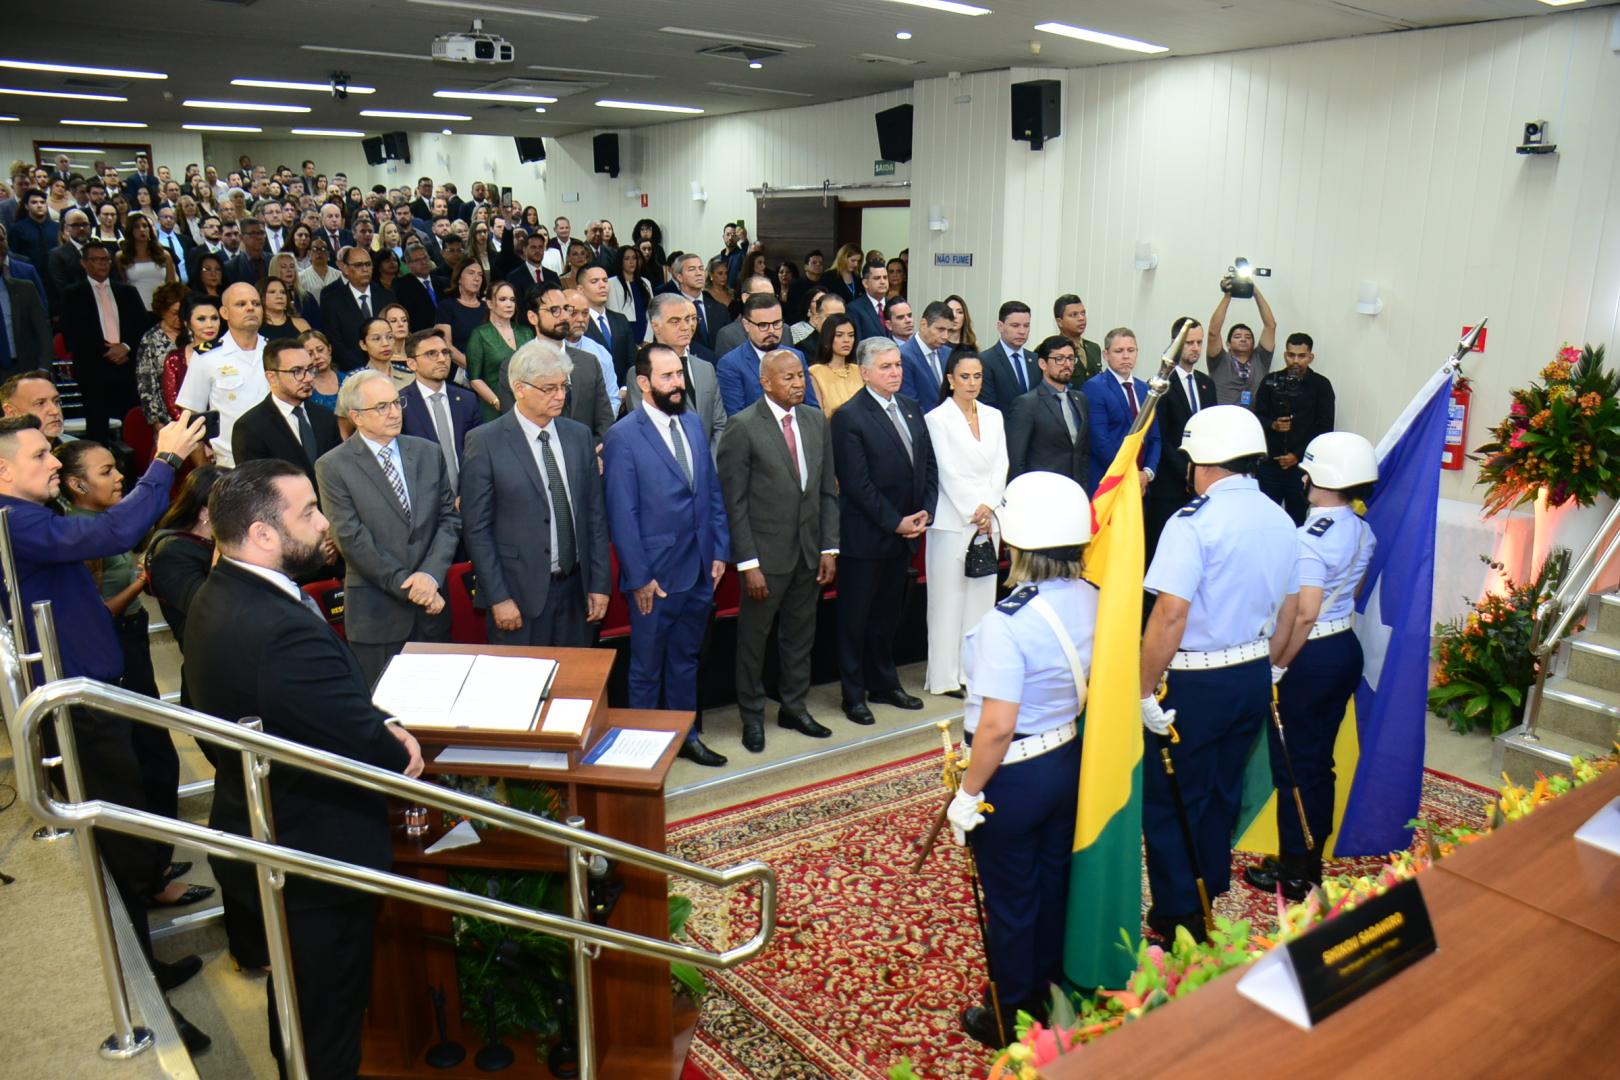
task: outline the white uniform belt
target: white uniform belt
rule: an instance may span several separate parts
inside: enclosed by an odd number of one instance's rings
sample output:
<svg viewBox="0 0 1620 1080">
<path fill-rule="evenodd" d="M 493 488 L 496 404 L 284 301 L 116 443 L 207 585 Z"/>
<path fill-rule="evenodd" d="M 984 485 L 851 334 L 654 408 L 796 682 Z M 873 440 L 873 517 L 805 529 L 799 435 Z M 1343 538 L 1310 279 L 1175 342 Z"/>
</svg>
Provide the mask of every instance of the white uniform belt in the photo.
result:
<svg viewBox="0 0 1620 1080">
<path fill-rule="evenodd" d="M 1308 634 L 1308 641 L 1344 632 L 1353 628 L 1354 624 L 1354 615 L 1352 614 L 1329 620 L 1317 620 Z"/>
<path fill-rule="evenodd" d="M 1267 656 L 1269 652 L 1269 642 L 1262 638 L 1244 644 L 1207 652 L 1178 651 L 1172 658 L 1168 667 L 1172 670 L 1204 670 L 1230 667 Z"/>
<path fill-rule="evenodd" d="M 1031 759 L 1047 752 L 1058 748 L 1073 740 L 1077 734 L 1077 724 L 1075 720 L 1071 720 L 1059 727 L 1037 734 L 1015 738 L 1008 747 L 1001 764 L 1008 765 Z"/>
</svg>

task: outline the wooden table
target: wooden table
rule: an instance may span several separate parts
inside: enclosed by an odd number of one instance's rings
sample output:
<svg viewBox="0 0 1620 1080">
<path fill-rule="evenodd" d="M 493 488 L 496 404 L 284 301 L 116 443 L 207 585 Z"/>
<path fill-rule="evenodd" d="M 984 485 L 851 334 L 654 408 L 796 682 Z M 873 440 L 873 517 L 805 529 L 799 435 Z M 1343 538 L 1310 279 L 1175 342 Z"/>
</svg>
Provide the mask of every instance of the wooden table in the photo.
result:
<svg viewBox="0 0 1620 1080">
<path fill-rule="evenodd" d="M 1305 1032 L 1237 994 L 1237 971 L 1043 1068 L 1045 1080 L 1124 1076 L 1189 1077 L 1229 1071 L 1247 1078 L 1319 1075 L 1474 1077 L 1512 1074 L 1597 1076 L 1613 1068 L 1612 1034 L 1620 1020 L 1620 942 L 1610 933 L 1620 896 L 1614 889 L 1620 861 L 1599 852 L 1574 851 L 1570 833 L 1615 793 L 1618 775 L 1565 796 L 1495 835 L 1443 860 L 1417 878 L 1434 922 L 1438 951 Z M 1534 880 L 1537 864 L 1543 875 L 1564 874 L 1575 881 Z"/>
</svg>

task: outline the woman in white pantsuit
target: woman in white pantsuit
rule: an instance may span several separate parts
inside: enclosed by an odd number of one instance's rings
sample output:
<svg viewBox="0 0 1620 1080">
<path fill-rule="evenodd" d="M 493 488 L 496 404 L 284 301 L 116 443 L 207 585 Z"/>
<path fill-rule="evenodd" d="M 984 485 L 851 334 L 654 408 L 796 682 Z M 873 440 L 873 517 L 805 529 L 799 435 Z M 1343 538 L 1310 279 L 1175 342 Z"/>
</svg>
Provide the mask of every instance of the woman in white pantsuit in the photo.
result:
<svg viewBox="0 0 1620 1080">
<path fill-rule="evenodd" d="M 927 586 L 929 652 L 925 687 L 928 693 L 961 696 L 964 635 L 990 610 L 995 600 L 996 575 L 968 578 L 964 567 L 970 542 L 985 535 L 994 546 L 1001 540 L 991 512 L 1001 503 L 1007 479 L 1008 459 L 1002 415 L 997 409 L 977 402 L 983 385 L 983 364 L 975 351 L 960 348 L 951 354 L 945 367 L 945 397 L 925 418 L 938 466 L 939 498 L 926 538 L 925 559 Z"/>
</svg>

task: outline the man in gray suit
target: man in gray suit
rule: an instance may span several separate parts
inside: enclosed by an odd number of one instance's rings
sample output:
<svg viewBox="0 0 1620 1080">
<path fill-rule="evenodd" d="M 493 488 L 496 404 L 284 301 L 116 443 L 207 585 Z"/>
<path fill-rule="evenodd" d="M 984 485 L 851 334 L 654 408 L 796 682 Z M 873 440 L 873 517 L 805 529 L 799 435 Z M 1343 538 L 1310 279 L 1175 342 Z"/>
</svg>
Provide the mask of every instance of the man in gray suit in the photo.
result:
<svg viewBox="0 0 1620 1080">
<path fill-rule="evenodd" d="M 589 427 L 560 415 L 574 365 L 571 359 L 538 339 L 522 346 L 508 361 L 507 374 L 516 404 L 496 420 L 468 431 L 461 476 L 466 547 L 473 562 L 480 602 L 488 609 L 488 637 L 491 644 L 566 647 L 590 646 L 587 624 L 604 618 L 611 586 L 607 525 L 594 439 Z M 597 362 L 588 356 L 585 363 L 594 369 Z"/>
<path fill-rule="evenodd" d="M 653 341 L 673 349 L 682 360 L 689 402 L 688 408 L 700 421 L 713 453 L 729 421 L 720 392 L 714 354 L 692 340 L 698 323 L 693 304 L 677 293 L 655 295 L 648 307 L 648 321 Z M 632 411 L 639 406 L 641 398 L 639 386 L 633 377 L 628 384 L 627 408 Z"/>
<path fill-rule="evenodd" d="M 600 367 L 590 354 L 567 346 L 572 313 L 563 289 L 547 288 L 532 294 L 527 317 L 538 341 L 570 359 L 573 365 L 562 415 L 587 425 L 598 445 L 615 419 L 614 405 L 610 403 Z M 511 412 L 515 401 L 508 371 L 510 357 L 503 365 L 496 392 L 502 403 L 502 414 Z"/>
<path fill-rule="evenodd" d="M 718 449 L 718 465 L 731 534 L 732 551 L 743 585 L 737 629 L 736 686 L 745 749 L 756 753 L 764 750 L 763 713 L 766 700 L 763 678 L 766 645 L 773 620 L 778 620 L 780 706 L 777 725 L 819 739 L 831 734 L 806 711 L 818 606 L 822 588 L 835 578 L 840 518 L 828 422 L 821 411 L 804 405 L 806 374 L 798 353 L 777 348 L 760 358 L 759 376 L 764 396 L 732 418 L 729 433 Z"/>
<path fill-rule="evenodd" d="M 440 449 L 428 440 L 400 435 L 402 416 L 399 396 L 388 376 L 361 368 L 346 379 L 338 397 L 338 411 L 356 425 L 356 435 L 321 457 L 316 464 L 321 506 L 345 562 L 345 634 L 368 681 L 373 686 L 391 659 L 409 641 L 449 641 L 450 617 L 443 591 L 460 536 L 461 520 Z"/>
</svg>

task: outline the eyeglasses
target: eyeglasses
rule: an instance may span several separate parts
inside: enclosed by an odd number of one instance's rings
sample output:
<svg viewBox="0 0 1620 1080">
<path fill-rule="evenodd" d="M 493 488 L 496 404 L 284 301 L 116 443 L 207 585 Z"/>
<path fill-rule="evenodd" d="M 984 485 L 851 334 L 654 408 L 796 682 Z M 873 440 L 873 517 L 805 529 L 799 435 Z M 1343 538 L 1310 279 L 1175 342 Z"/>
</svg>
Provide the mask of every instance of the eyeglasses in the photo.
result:
<svg viewBox="0 0 1620 1080">
<path fill-rule="evenodd" d="M 567 393 L 569 385 L 566 381 L 558 383 L 551 383 L 543 385 L 537 384 L 520 379 L 520 384 L 526 386 L 544 396 L 556 396 Z"/>
<path fill-rule="evenodd" d="M 277 373 L 288 376 L 295 380 L 302 380 L 308 378 L 312 378 L 316 373 L 318 369 L 313 366 L 305 366 L 296 368 L 280 369 L 269 369 Z"/>
<path fill-rule="evenodd" d="M 750 325 L 762 330 L 779 330 L 783 328 L 784 322 L 781 318 L 774 321 L 764 322 L 750 319 L 746 320 Z"/>
<path fill-rule="evenodd" d="M 344 265 L 350 268 L 370 268 L 373 262 L 369 259 L 362 259 L 360 260 L 349 260 L 345 261 Z"/>
<path fill-rule="evenodd" d="M 402 406 L 401 399 L 397 398 L 370 407 L 354 408 L 353 412 L 370 412 L 382 415 L 392 412 L 401 410 Z"/>
<path fill-rule="evenodd" d="M 536 311 L 548 314 L 555 318 L 567 314 L 572 315 L 576 310 L 572 305 L 567 306 L 552 306 L 538 307 Z"/>
</svg>

